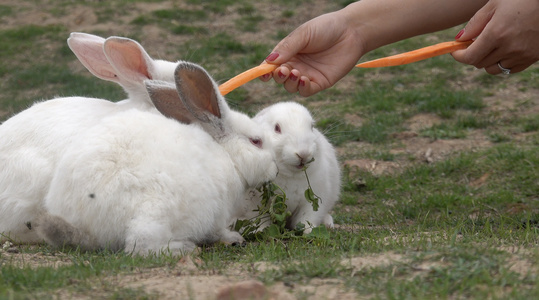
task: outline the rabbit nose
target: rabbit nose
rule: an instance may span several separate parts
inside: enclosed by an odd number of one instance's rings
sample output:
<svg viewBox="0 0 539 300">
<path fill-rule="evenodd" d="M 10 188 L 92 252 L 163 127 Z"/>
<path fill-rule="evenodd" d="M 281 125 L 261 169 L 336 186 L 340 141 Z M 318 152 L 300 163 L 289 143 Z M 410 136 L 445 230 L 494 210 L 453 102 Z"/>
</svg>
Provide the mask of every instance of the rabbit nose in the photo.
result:
<svg viewBox="0 0 539 300">
<path fill-rule="evenodd" d="M 298 158 L 303 162 L 306 162 L 312 159 L 311 156 L 313 155 L 308 151 L 300 151 L 295 153 Z"/>
</svg>

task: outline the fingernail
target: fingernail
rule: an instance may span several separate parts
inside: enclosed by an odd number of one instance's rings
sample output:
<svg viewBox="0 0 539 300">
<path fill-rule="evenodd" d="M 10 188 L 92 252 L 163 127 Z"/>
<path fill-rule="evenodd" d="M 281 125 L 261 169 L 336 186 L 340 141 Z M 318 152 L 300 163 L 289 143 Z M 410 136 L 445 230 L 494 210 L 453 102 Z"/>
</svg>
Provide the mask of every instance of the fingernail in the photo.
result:
<svg viewBox="0 0 539 300">
<path fill-rule="evenodd" d="M 267 56 L 266 61 L 273 61 L 279 57 L 279 54 L 275 52 L 271 53 L 271 54 Z"/>
<path fill-rule="evenodd" d="M 285 75 L 280 71 L 279 70 L 278 75 L 280 78 L 284 78 L 287 76 Z"/>
<path fill-rule="evenodd" d="M 300 86 L 305 86 L 306 84 L 304 80 L 300 80 L 299 83 Z"/>
<path fill-rule="evenodd" d="M 465 30 L 463 29 L 459 31 L 455 38 L 457 40 L 464 34 Z"/>
<path fill-rule="evenodd" d="M 297 76 L 292 73 L 289 75 L 289 79 L 292 81 L 295 81 L 299 78 Z"/>
<path fill-rule="evenodd" d="M 270 77 L 271 73 L 268 73 L 261 76 L 265 79 L 268 79 Z"/>
</svg>

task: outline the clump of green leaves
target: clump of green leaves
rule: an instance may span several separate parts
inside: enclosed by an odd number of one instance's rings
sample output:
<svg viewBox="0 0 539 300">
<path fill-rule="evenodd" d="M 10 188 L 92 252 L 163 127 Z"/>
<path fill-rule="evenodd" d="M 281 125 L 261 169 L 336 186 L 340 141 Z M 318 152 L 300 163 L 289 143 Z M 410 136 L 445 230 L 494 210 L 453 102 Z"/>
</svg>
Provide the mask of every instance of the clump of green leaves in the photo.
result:
<svg viewBox="0 0 539 300">
<path fill-rule="evenodd" d="M 291 214 L 286 203 L 287 198 L 284 190 L 274 183 L 269 182 L 257 189 L 260 194 L 261 202 L 255 211 L 258 212 L 257 216 L 246 220 L 237 220 L 233 227 L 233 229 L 241 233 L 243 237 L 249 240 L 256 240 L 263 239 L 267 237 L 283 239 L 298 237 L 302 236 L 305 229 L 305 224 L 299 222 L 293 230 L 289 230 L 286 225 Z M 306 199 L 313 207 L 314 211 L 318 211 L 320 198 L 313 191 L 306 172 L 306 167 L 303 170 L 307 180 L 308 186 L 304 193 Z M 316 228 L 307 236 L 327 236 L 327 231 L 323 225 Z M 265 225 L 269 223 L 269 227 Z"/>
<path fill-rule="evenodd" d="M 234 226 L 234 230 L 239 231 L 247 240 L 260 239 L 264 236 L 268 236 L 278 238 L 287 232 L 286 225 L 287 219 L 291 216 L 291 212 L 287 210 L 286 198 L 286 194 L 280 187 L 273 183 L 269 182 L 257 189 L 260 194 L 261 199 L 261 203 L 256 210 L 259 213 L 253 218 L 245 220 L 237 220 Z M 263 228 L 269 221 L 270 225 Z"/>
</svg>

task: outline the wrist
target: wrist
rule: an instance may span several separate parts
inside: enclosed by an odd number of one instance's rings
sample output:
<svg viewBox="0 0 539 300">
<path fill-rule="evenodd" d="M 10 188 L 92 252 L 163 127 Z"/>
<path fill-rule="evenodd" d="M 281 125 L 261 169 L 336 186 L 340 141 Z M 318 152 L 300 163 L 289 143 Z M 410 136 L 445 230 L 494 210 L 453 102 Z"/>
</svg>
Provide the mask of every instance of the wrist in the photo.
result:
<svg viewBox="0 0 539 300">
<path fill-rule="evenodd" d="M 363 0 L 352 3 L 344 8 L 340 12 L 342 17 L 351 32 L 351 36 L 357 41 L 358 46 L 361 56 L 371 51 L 380 47 L 397 41 L 402 38 L 403 24 L 405 24 L 400 13 L 396 14 L 394 12 L 393 0 L 383 1 L 385 0 Z"/>
<path fill-rule="evenodd" d="M 346 27 L 349 32 L 348 34 L 348 38 L 353 39 L 353 44 L 357 45 L 356 49 L 353 49 L 358 52 L 358 57 L 362 56 L 368 52 L 374 49 L 368 42 L 373 40 L 374 31 L 367 20 L 362 16 L 361 12 L 361 8 L 358 1 L 350 4 L 344 8 L 336 12 L 338 19 L 343 21 L 344 26 Z"/>
</svg>

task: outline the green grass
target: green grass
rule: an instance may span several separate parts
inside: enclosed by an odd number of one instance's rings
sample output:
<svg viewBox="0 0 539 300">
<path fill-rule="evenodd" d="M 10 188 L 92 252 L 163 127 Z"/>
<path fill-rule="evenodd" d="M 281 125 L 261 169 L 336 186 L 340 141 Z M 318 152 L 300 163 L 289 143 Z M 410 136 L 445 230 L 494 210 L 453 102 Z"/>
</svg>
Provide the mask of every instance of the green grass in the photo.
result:
<svg viewBox="0 0 539 300">
<path fill-rule="evenodd" d="M 539 115 L 536 114 L 529 117 L 524 118 L 522 121 L 522 131 L 525 132 L 531 132 L 538 131 L 539 129 Z"/>
<path fill-rule="evenodd" d="M 252 4 L 247 4 L 237 10 L 241 16 L 236 22 L 236 26 L 240 31 L 251 32 L 259 32 L 258 25 L 264 21 L 264 17 L 256 12 L 256 10 Z"/>
<path fill-rule="evenodd" d="M 504 299 L 517 297 L 523 299 L 536 294 L 536 279 L 531 276 L 523 276 L 512 271 L 503 263 L 509 254 L 499 251 L 473 247 L 460 246 L 441 249 L 435 253 L 427 252 L 410 253 L 413 257 L 411 262 L 394 264 L 386 267 L 380 267 L 357 274 L 357 280 L 350 279 L 349 284 L 362 294 L 373 294 L 377 297 L 401 299 L 408 298 L 420 299 L 457 297 L 462 298 L 483 299 L 487 298 Z M 494 283 L 501 288 L 492 290 L 487 287 Z M 525 290 L 516 293 L 514 289 L 522 286 L 526 286 Z M 429 264 L 434 266 L 426 269 L 418 266 Z"/>
<path fill-rule="evenodd" d="M 9 29 L 0 29 L 0 35 L 1 45 L 0 50 L 0 54 L 3 58 L 18 57 L 23 51 L 26 52 L 35 51 L 44 44 L 39 43 L 39 39 L 53 37 L 55 33 L 57 33 L 62 30 L 62 26 L 53 25 L 47 26 L 27 25 Z M 6 60 L 2 62 L 9 63 L 10 61 L 6 59 Z M 31 57 L 27 57 L 28 60 Z"/>
<path fill-rule="evenodd" d="M 365 159 L 400 166 L 393 171 L 380 174 L 344 166 L 341 200 L 332 213 L 338 228 L 323 234 L 283 239 L 267 238 L 249 242 L 245 247 L 206 246 L 193 256 L 194 267 L 185 269 L 178 257 L 165 256 L 145 258 L 105 251 L 87 253 L 68 249 L 55 250 L 43 245 L 14 247 L 21 253 L 13 254 L 0 249 L 0 299 L 41 299 L 94 297 L 112 299 L 158 299 L 164 291 L 151 292 L 143 287 L 133 288 L 123 283 L 128 278 L 159 272 L 163 279 L 189 280 L 191 276 L 223 276 L 230 280 L 257 279 L 269 286 L 282 286 L 299 299 L 315 298 L 313 289 L 302 289 L 309 284 L 321 290 L 329 287 L 361 297 L 377 299 L 432 299 L 436 298 L 505 299 L 535 299 L 539 294 L 539 197 L 539 117 L 536 110 L 539 73 L 537 66 L 508 77 L 492 76 L 454 62 L 449 55 L 404 66 L 371 70 L 353 69 L 345 82 L 307 99 L 288 93 L 275 83 L 266 83 L 266 89 L 252 88 L 261 83 L 252 82 L 226 96 L 233 108 L 253 114 L 266 105 L 285 100 L 299 101 L 309 107 L 317 121 L 316 125 L 339 150 L 341 160 Z M 148 28 L 158 28 L 160 34 L 143 46 L 152 57 L 171 60 L 182 59 L 200 63 L 220 82 L 260 63 L 279 40 L 295 28 L 295 24 L 304 18 L 302 5 L 313 5 L 313 0 L 303 3 L 278 0 L 270 15 L 258 10 L 259 2 L 190 0 L 180 5 L 167 1 L 125 1 L 77 3 L 82 8 L 93 9 L 100 23 L 115 20 L 120 28 L 101 26 L 95 35 L 122 35 L 141 40 L 148 39 Z M 82 68 L 65 43 L 70 31 L 77 30 L 60 22 L 50 25 L 0 26 L 0 121 L 37 100 L 61 96 L 79 95 L 119 100 L 126 96 L 116 84 L 101 81 Z M 452 39 L 458 30 L 452 29 L 435 34 L 410 39 L 369 52 L 361 61 L 414 49 L 440 41 Z M 445 153 L 433 162 L 425 163 L 413 143 L 425 143 L 424 148 L 440 139 L 458 142 L 469 141 L 477 136 L 490 144 Z M 43 12 L 59 18 L 72 11 L 71 1 L 46 1 L 21 1 L 42 4 Z M 513 101 L 511 108 L 500 110 L 491 98 L 507 88 L 511 93 L 511 99 L 500 97 L 498 102 Z M 431 116 L 438 122 L 413 130 L 410 124 L 417 115 Z M 0 20 L 5 20 L 30 8 L 0 6 Z M 351 1 L 328 2 L 327 9 L 338 9 Z M 35 261 L 35 257 L 62 264 L 52 267 Z M 232 26 L 215 28 L 210 22 L 226 22 Z M 399 135 L 411 131 L 416 134 L 406 140 Z M 196 291 L 190 291 L 191 298 L 196 299 Z M 367 264 L 358 264 L 356 259 L 363 259 Z M 321 287 L 320 280 L 330 283 Z M 120 18 L 125 12 L 131 18 Z"/>
<path fill-rule="evenodd" d="M 483 129 L 487 128 L 492 125 L 492 121 L 485 117 L 472 114 L 467 114 L 456 117 L 456 120 L 452 120 L 452 122 L 444 122 L 440 124 L 424 129 L 420 131 L 420 135 L 434 139 L 462 139 L 467 137 L 469 132 L 476 129 Z M 497 142 L 502 141 L 498 139 Z"/>
<path fill-rule="evenodd" d="M 0 5 L 0 19 L 5 16 L 10 14 L 14 11 L 13 10 L 10 6 L 3 5 Z"/>
<path fill-rule="evenodd" d="M 359 140 L 361 136 L 359 130 L 355 127 L 344 122 L 336 117 L 327 117 L 317 121 L 316 126 L 329 140 L 333 145 L 338 146 L 342 144 L 347 141 L 355 140 Z"/>
<path fill-rule="evenodd" d="M 57 268 L 47 267 L 33 267 L 27 264 L 19 265 L 11 265 L 9 259 L 0 253 L 0 263 L 2 267 L 0 271 L 0 297 L 2 298 L 8 295 L 18 295 L 22 297 L 34 297 L 40 295 L 46 295 L 59 289 L 68 287 L 76 282 L 76 292 L 85 292 L 92 293 L 97 291 L 90 281 L 101 276 L 114 276 L 118 274 L 133 272 L 141 268 L 153 268 L 174 265 L 177 261 L 175 257 L 164 255 L 144 258 L 118 253 L 106 252 L 86 253 L 75 250 L 66 250 L 62 252 L 66 264 Z M 26 253 L 39 253 L 53 260 L 55 253 L 46 247 L 42 247 L 37 249 L 25 248 L 20 249 Z M 101 283 L 105 285 L 100 287 L 110 293 L 117 294 L 128 294 L 134 291 L 127 289 L 116 289 L 113 284 Z M 142 295 L 141 291 L 137 291 L 137 295 Z"/>
<path fill-rule="evenodd" d="M 183 23 L 190 23 L 203 20 L 208 18 L 207 12 L 201 9 L 191 10 L 177 8 L 179 9 L 162 9 L 156 10 L 144 15 L 139 16 L 132 21 L 131 24 L 142 26 L 140 25 L 158 24 L 166 28 L 170 28 L 175 22 L 179 20 Z"/>
</svg>

